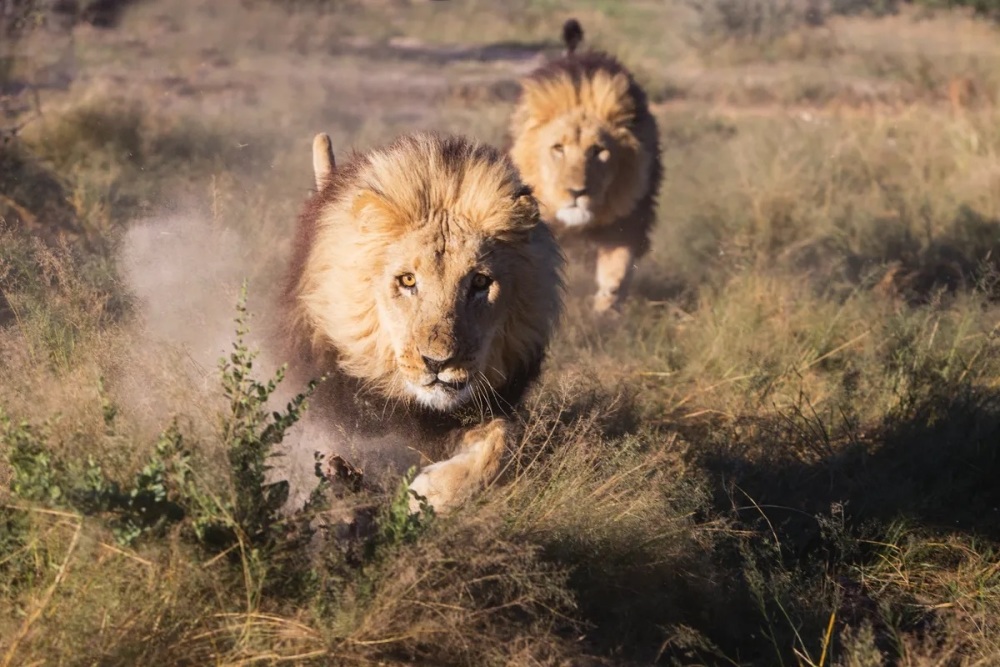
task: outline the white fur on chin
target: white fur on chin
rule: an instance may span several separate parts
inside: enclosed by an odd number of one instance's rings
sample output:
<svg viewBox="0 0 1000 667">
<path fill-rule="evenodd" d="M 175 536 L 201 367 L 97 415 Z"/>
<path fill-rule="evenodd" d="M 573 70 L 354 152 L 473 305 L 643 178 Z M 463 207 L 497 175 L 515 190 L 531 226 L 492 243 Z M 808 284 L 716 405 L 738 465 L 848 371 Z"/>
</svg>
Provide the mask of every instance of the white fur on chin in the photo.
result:
<svg viewBox="0 0 1000 667">
<path fill-rule="evenodd" d="M 470 383 L 458 391 L 438 385 L 422 386 L 407 381 L 407 387 L 418 403 L 425 407 L 442 412 L 448 412 L 457 408 L 467 402 L 472 397 L 472 387 Z"/>
<path fill-rule="evenodd" d="M 589 210 L 576 206 L 566 206 L 558 210 L 555 217 L 558 220 L 568 227 L 578 227 L 587 225 L 592 221 L 593 215 Z"/>
</svg>

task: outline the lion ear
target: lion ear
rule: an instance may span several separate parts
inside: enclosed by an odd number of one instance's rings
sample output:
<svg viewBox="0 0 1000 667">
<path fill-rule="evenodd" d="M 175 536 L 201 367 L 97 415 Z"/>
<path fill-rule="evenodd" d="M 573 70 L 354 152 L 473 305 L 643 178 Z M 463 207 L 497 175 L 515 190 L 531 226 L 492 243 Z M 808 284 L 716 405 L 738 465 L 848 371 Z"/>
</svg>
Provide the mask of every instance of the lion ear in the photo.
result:
<svg viewBox="0 0 1000 667">
<path fill-rule="evenodd" d="M 520 202 L 526 198 L 534 200 L 532 186 L 521 184 L 513 194 L 513 198 L 515 202 Z"/>
<path fill-rule="evenodd" d="M 514 202 L 514 209 L 521 218 L 526 219 L 535 219 L 539 216 L 539 212 L 537 199 L 533 195 L 533 191 L 531 187 L 527 185 L 521 185 L 515 192 L 513 196 Z"/>
<path fill-rule="evenodd" d="M 313 152 L 313 164 L 315 181 L 317 190 L 322 190 L 325 184 L 333 174 L 335 167 L 335 160 L 330 137 L 325 133 L 319 133 L 314 137 L 312 150 Z"/>
</svg>

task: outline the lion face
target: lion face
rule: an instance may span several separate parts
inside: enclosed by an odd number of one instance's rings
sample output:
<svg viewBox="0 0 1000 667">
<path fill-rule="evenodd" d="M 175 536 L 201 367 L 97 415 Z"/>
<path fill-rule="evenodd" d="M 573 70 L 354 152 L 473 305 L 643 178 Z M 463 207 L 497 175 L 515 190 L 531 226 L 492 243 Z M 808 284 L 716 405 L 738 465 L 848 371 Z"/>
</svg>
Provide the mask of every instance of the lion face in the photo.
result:
<svg viewBox="0 0 1000 667">
<path fill-rule="evenodd" d="M 540 221 L 537 202 L 520 180 L 512 164 L 496 150 L 456 138 L 416 135 L 364 156 L 318 180 L 320 190 L 302 214 L 307 233 L 300 272 L 293 277 L 293 328 L 309 341 L 316 357 L 330 358 L 343 371 L 390 399 L 410 401 L 441 412 L 490 397 L 524 369 L 537 366 L 561 310 L 562 256 L 548 228 Z"/>
<path fill-rule="evenodd" d="M 568 227 L 582 227 L 592 222 L 595 216 L 600 214 L 616 175 L 621 168 L 622 156 L 628 149 L 618 145 L 612 132 L 601 123 L 591 119 L 581 110 L 576 110 L 551 122 L 540 131 L 537 148 L 540 173 L 538 196 L 551 216 Z"/>
<path fill-rule="evenodd" d="M 496 338 L 509 320 L 510 299 L 507 292 L 517 288 L 517 281 L 506 267 L 518 264 L 514 249 L 481 234 L 457 234 L 447 239 L 440 253 L 432 250 L 442 241 L 437 231 L 443 228 L 460 229 L 464 222 L 451 212 L 441 211 L 435 224 L 426 220 L 410 233 L 386 247 L 386 263 L 374 295 L 380 323 L 390 339 L 397 370 L 399 389 L 409 394 L 421 405 L 443 411 L 449 411 L 471 400 L 476 392 L 490 391 L 486 370 Z"/>
<path fill-rule="evenodd" d="M 649 188 L 649 172 L 652 156 L 635 127 L 636 104 L 627 74 L 596 70 L 585 75 L 567 70 L 555 70 L 524 81 L 522 96 L 512 118 L 511 130 L 513 139 L 511 156 L 528 184 L 535 190 L 545 219 L 572 228 L 610 224 L 631 211 Z"/>
</svg>

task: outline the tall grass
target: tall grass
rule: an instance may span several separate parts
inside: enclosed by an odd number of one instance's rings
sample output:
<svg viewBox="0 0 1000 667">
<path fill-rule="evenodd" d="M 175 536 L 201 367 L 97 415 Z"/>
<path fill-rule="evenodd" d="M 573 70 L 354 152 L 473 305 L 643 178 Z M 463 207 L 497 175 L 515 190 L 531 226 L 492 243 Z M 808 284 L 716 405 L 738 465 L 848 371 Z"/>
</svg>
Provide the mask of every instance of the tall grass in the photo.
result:
<svg viewBox="0 0 1000 667">
<path fill-rule="evenodd" d="M 998 548 L 1000 385 L 997 300 L 1000 142 L 988 26 L 958 14 L 881 16 L 828 13 L 819 27 L 797 13 L 780 30 L 686 42 L 700 15 L 685 3 L 595 2 L 426 4 L 259 4 L 241 11 L 194 2 L 191 25 L 153 1 L 126 11 L 119 31 L 77 33 L 86 71 L 122 83 L 110 94 L 96 82 L 43 98 L 44 118 L 32 121 L 0 155 L 0 524 L 0 664 L 382 664 L 985 665 L 1000 652 Z M 471 43 L 554 50 L 558 26 L 570 12 L 582 19 L 590 41 L 622 53 L 658 98 L 667 169 L 653 251 L 641 264 L 635 296 L 616 324 L 592 322 L 584 299 L 591 269 L 585 257 L 571 265 L 567 313 L 542 377 L 516 418 L 518 433 L 498 481 L 460 511 L 447 517 L 412 518 L 402 483 L 357 486 L 328 474 L 304 508 L 291 508 L 269 474 L 269 455 L 308 403 L 302 396 L 275 416 L 264 405 L 285 388 L 270 359 L 252 356 L 252 335 L 269 324 L 242 319 L 235 340 L 227 323 L 223 369 L 177 341 L 212 338 L 211 321 L 191 316 L 235 303 L 239 278 L 250 276 L 250 310 L 269 298 L 288 253 L 291 222 L 309 185 L 308 136 L 325 129 L 362 148 L 414 126 L 471 133 L 500 143 L 510 103 L 491 95 L 421 97 L 397 115 L 399 74 L 459 76 L 468 88 L 516 79 L 520 61 L 471 62 L 434 50 L 463 34 Z M 232 76 L 235 86 L 190 96 L 165 81 L 162 107 L 148 97 L 147 66 L 162 58 L 188 79 Z M 859 77 L 892 90 L 890 109 L 844 93 Z M 281 95 L 303 55 L 317 61 L 294 106 Z M 263 93 L 255 104 L 232 105 L 248 62 Z M 181 321 L 165 328 L 179 339 L 157 340 L 156 299 Z M 131 35 L 162 39 L 158 55 L 135 55 Z M 215 54 L 189 49 L 206 30 L 220 36 Z M 947 99 L 951 80 L 967 78 L 975 96 Z M 364 65 L 368 81 L 346 76 L 341 58 Z M 243 26 L 239 41 L 217 31 L 221 24 Z M 122 53 L 134 54 L 141 73 L 120 65 Z M 823 61 L 827 78 L 817 82 L 809 68 Z M 139 231 L 150 247 L 127 253 Z M 412 63 L 397 48 L 426 49 Z M 960 41 L 981 45 L 973 58 Z"/>
</svg>

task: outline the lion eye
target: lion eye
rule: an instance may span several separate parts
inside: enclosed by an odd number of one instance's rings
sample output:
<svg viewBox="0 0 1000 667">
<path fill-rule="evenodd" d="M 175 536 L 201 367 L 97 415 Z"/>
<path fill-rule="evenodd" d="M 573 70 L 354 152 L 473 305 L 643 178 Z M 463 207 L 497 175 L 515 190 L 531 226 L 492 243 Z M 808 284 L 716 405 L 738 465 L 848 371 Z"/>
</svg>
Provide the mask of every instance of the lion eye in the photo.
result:
<svg viewBox="0 0 1000 667">
<path fill-rule="evenodd" d="M 397 281 L 400 286 L 407 289 L 412 289 L 416 284 L 416 279 L 413 273 L 405 273 L 397 277 Z"/>
<path fill-rule="evenodd" d="M 492 278 L 482 273 L 477 273 L 472 277 L 471 284 L 472 288 L 477 291 L 482 291 L 488 288 L 493 282 Z"/>
<path fill-rule="evenodd" d="M 596 157 L 602 161 L 606 161 L 606 160 L 609 155 L 609 151 L 604 147 L 600 145 L 592 145 L 587 149 L 588 157 L 592 158 Z"/>
<path fill-rule="evenodd" d="M 556 155 L 560 156 L 564 153 L 564 148 L 562 144 L 556 144 L 551 147 L 552 152 Z"/>
</svg>

